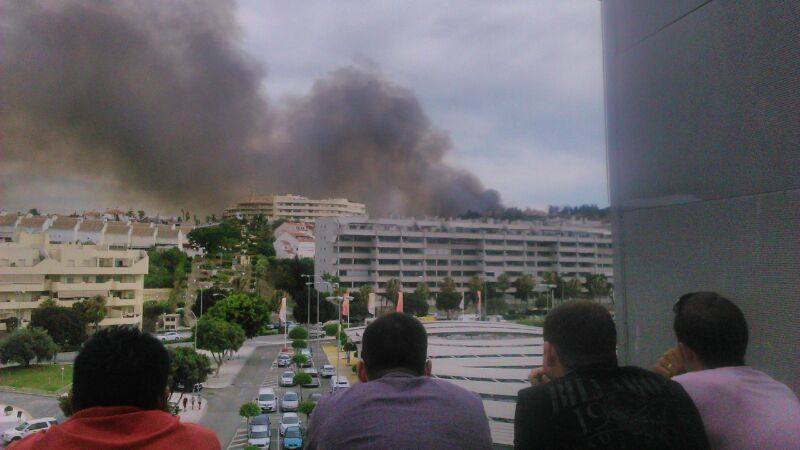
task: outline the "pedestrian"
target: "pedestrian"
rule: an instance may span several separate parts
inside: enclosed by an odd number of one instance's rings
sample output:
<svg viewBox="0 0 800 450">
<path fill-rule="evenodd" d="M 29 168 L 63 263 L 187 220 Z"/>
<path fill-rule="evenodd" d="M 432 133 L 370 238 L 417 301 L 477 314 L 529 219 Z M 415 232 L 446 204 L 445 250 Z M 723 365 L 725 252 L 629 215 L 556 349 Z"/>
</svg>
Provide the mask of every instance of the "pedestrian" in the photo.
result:
<svg viewBox="0 0 800 450">
<path fill-rule="evenodd" d="M 195 407 L 195 403 L 196 401 L 194 396 L 192 396 L 191 401 L 192 408 L 194 411 Z"/>
<path fill-rule="evenodd" d="M 187 409 L 188 398 L 184 397 L 183 400 L 183 410 L 186 411 Z"/>
<path fill-rule="evenodd" d="M 202 410 L 202 397 L 198 397 L 198 410 Z"/>
</svg>

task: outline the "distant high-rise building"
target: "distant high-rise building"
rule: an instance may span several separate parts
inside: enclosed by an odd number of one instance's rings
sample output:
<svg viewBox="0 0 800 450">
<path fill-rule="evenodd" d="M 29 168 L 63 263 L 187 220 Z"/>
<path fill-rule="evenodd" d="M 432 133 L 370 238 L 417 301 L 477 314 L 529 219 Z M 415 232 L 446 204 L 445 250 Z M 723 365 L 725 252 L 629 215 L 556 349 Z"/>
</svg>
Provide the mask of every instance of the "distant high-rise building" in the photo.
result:
<svg viewBox="0 0 800 450">
<path fill-rule="evenodd" d="M 288 194 L 286 195 L 252 195 L 246 200 L 238 202 L 224 211 L 224 217 L 236 217 L 250 219 L 260 216 L 271 222 L 279 219 L 291 221 L 312 222 L 318 218 L 327 217 L 360 216 L 366 215 L 366 208 L 364 204 L 352 202 L 345 198 L 313 199 L 296 195 Z"/>
<path fill-rule="evenodd" d="M 437 220 L 345 218 L 317 219 L 315 230 L 315 274 L 318 278 L 326 274 L 339 275 L 342 287 L 358 287 L 367 283 L 376 292 L 383 293 L 389 280 L 396 278 L 402 283 L 404 290 L 413 290 L 419 282 L 429 283 L 433 292 L 439 291 L 435 285 L 446 277 L 453 277 L 459 291 L 467 291 L 470 277 L 476 276 L 493 283 L 501 273 L 506 273 L 513 279 L 523 275 L 533 275 L 540 282 L 545 273 L 554 272 L 566 278 L 583 278 L 600 273 L 613 282 L 611 231 L 608 226 L 594 221 L 554 219 L 528 222 L 504 222 L 488 220 Z"/>
</svg>

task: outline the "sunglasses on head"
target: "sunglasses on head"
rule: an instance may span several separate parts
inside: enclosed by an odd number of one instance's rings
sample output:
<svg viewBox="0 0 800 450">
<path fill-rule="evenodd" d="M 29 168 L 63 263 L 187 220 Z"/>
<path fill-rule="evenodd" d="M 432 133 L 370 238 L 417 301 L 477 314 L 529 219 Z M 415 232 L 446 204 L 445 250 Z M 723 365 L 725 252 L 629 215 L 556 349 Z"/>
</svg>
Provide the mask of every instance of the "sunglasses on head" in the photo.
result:
<svg viewBox="0 0 800 450">
<path fill-rule="evenodd" d="M 675 314 L 679 314 L 683 303 L 689 298 L 690 298 L 697 294 L 697 292 L 691 292 L 682 295 L 678 298 L 674 304 L 672 309 Z"/>
</svg>

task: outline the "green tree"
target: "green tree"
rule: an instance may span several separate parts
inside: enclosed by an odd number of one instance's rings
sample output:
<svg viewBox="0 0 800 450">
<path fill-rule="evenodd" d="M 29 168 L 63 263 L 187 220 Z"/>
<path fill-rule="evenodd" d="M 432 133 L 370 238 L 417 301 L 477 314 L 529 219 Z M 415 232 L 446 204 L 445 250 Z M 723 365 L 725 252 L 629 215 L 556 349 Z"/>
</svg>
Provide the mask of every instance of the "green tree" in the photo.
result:
<svg viewBox="0 0 800 450">
<path fill-rule="evenodd" d="M 50 336 L 44 330 L 37 328 L 30 327 L 14 331 L 0 346 L 0 363 L 5 364 L 13 362 L 25 367 L 29 366 L 34 357 L 39 362 L 52 359 L 58 351 L 58 347 Z"/>
<path fill-rule="evenodd" d="M 300 413 L 305 414 L 307 419 L 313 411 L 315 407 L 315 403 L 309 400 L 303 400 L 299 405 L 298 410 Z"/>
<path fill-rule="evenodd" d="M 175 247 L 167 249 L 148 249 L 149 268 L 144 280 L 145 288 L 172 288 L 178 291 L 182 290 L 185 286 L 187 278 L 186 272 L 191 270 L 191 265 L 188 256 L 181 250 Z"/>
<path fill-rule="evenodd" d="M 3 320 L 6 326 L 6 331 L 10 333 L 11 332 L 15 331 L 18 327 L 20 322 L 18 318 L 13 316 L 7 318 Z"/>
<path fill-rule="evenodd" d="M 498 296 L 494 296 L 487 301 L 487 314 L 500 314 L 504 313 L 507 309 L 507 305 L 504 297 Z"/>
<path fill-rule="evenodd" d="M 307 385 L 312 382 L 312 377 L 307 373 L 306 373 L 301 370 L 296 373 L 293 378 L 293 382 L 299 387 L 301 391 L 300 395 L 302 398 L 302 393 L 303 385 Z"/>
<path fill-rule="evenodd" d="M 218 373 L 224 361 L 224 357 L 228 352 L 238 350 L 244 342 L 245 338 L 244 330 L 237 324 L 228 322 L 220 318 L 209 315 L 205 315 L 199 320 L 195 330 L 197 338 L 197 347 L 210 352 L 213 359 L 217 364 L 216 372 Z"/>
<path fill-rule="evenodd" d="M 423 316 L 427 314 L 429 309 L 428 299 L 430 298 L 430 291 L 426 283 L 419 282 L 416 287 L 415 291 L 404 300 L 404 313 L 420 316 Z"/>
<path fill-rule="evenodd" d="M 217 254 L 224 248 L 231 249 L 241 241 L 241 232 L 240 227 L 234 220 L 226 220 L 216 225 L 200 227 L 193 229 L 188 235 L 189 242 L 194 246 L 204 248 L 209 255 Z M 210 218 L 213 223 L 216 218 L 213 214 Z"/>
<path fill-rule="evenodd" d="M 400 283 L 398 279 L 392 277 L 387 283 L 385 291 L 388 301 L 395 305 L 397 304 L 400 290 Z"/>
<path fill-rule="evenodd" d="M 270 265 L 267 271 L 267 280 L 275 289 L 287 292 L 290 298 L 295 299 L 297 305 L 301 304 L 305 313 L 307 294 L 306 278 L 301 275 L 313 276 L 314 270 L 314 263 L 313 259 L 307 258 L 296 258 L 292 259 L 275 259 L 270 261 Z M 307 319 L 305 314 L 301 316 L 296 315 L 294 316 L 297 321 L 303 323 Z"/>
<path fill-rule="evenodd" d="M 361 300 L 366 305 L 367 302 L 370 294 L 373 292 L 372 286 L 368 284 L 363 284 L 359 287 L 358 292 L 359 296 Z"/>
<path fill-rule="evenodd" d="M 337 323 L 330 323 L 324 325 L 323 328 L 327 336 L 335 336 L 339 328 L 339 324 Z"/>
<path fill-rule="evenodd" d="M 306 341 L 301 339 L 297 339 L 292 341 L 291 345 L 293 349 L 297 350 L 307 348 L 308 346 Z"/>
<path fill-rule="evenodd" d="M 601 274 L 593 274 L 588 276 L 584 285 L 589 294 L 593 298 L 609 296 L 611 285 L 605 275 Z"/>
<path fill-rule="evenodd" d="M 80 312 L 72 308 L 56 306 L 47 306 L 34 309 L 31 314 L 31 327 L 40 328 L 46 331 L 61 348 L 67 350 L 71 350 L 77 348 L 87 339 L 86 326 L 84 318 Z"/>
<path fill-rule="evenodd" d="M 308 338 L 308 331 L 305 329 L 301 327 L 295 327 L 290 330 L 288 334 L 288 338 L 290 339 L 297 340 L 303 340 Z"/>
<path fill-rule="evenodd" d="M 510 289 L 511 285 L 510 275 L 504 272 L 500 274 L 497 278 L 496 282 L 494 283 L 495 289 L 501 293 L 501 295 L 506 293 Z"/>
<path fill-rule="evenodd" d="M 271 316 L 266 304 L 263 300 L 251 294 L 243 293 L 235 293 L 218 302 L 208 310 L 206 314 L 212 316 L 237 324 L 244 330 L 246 336 L 249 338 L 256 336 L 265 323 L 269 323 Z"/>
<path fill-rule="evenodd" d="M 191 308 L 193 313 L 198 317 L 206 313 L 219 301 L 223 299 L 228 295 L 227 291 L 217 286 L 213 286 L 208 289 L 198 290 L 197 292 L 195 301 Z M 202 303 L 202 313 L 200 310 Z"/>
<path fill-rule="evenodd" d="M 451 277 L 446 277 L 439 284 L 440 292 L 436 299 L 436 307 L 438 310 L 445 311 L 448 318 L 450 318 L 451 312 L 457 309 L 460 303 L 461 297 L 456 289 L 455 281 Z"/>
<path fill-rule="evenodd" d="M 580 296 L 582 288 L 580 281 L 576 278 L 572 278 L 565 281 L 562 285 L 562 292 L 564 298 L 576 298 Z"/>
<path fill-rule="evenodd" d="M 178 391 L 178 384 L 183 385 L 185 389 L 191 390 L 196 383 L 201 383 L 206 380 L 208 375 L 212 373 L 211 363 L 209 359 L 206 355 L 199 353 L 192 347 L 178 347 L 169 349 L 170 357 L 170 362 L 169 385 L 173 391 Z"/>
<path fill-rule="evenodd" d="M 294 355 L 293 355 L 291 360 L 299 367 L 300 367 L 308 362 L 308 358 L 304 355 L 298 353 Z"/>
<path fill-rule="evenodd" d="M 245 418 L 249 426 L 251 418 L 261 415 L 261 410 L 257 403 L 252 402 L 248 402 L 250 403 L 245 403 L 240 406 L 239 415 L 244 418 Z"/>
<path fill-rule="evenodd" d="M 95 330 L 99 329 L 99 323 L 106 317 L 106 299 L 101 296 L 96 296 L 89 299 L 73 304 L 73 306 L 83 317 L 86 323 L 89 323 L 94 325 Z"/>
<path fill-rule="evenodd" d="M 517 278 L 513 283 L 513 286 L 516 290 L 515 297 L 527 302 L 535 287 L 535 280 L 531 275 L 527 274 Z"/>
</svg>

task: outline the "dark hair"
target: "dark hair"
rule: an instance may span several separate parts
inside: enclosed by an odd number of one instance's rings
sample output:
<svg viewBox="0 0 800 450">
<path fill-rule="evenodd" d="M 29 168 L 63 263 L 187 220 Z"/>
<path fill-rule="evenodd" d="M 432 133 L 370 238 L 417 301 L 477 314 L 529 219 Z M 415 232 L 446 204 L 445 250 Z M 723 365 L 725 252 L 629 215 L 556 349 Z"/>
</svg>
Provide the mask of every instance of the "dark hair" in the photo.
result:
<svg viewBox="0 0 800 450">
<path fill-rule="evenodd" d="M 545 319 L 543 330 L 543 339 L 554 346 L 563 365 L 571 369 L 592 364 L 605 363 L 616 363 L 616 330 L 612 317 L 606 308 L 596 303 L 585 301 L 570 301 L 559 306 L 550 312 Z"/>
<path fill-rule="evenodd" d="M 687 346 L 697 354 L 699 359 L 709 368 L 744 365 L 744 361 L 749 335 L 746 321 L 741 310 L 731 301 L 714 292 L 697 292 L 682 296 L 675 306 L 674 330 L 678 341 Z"/>
<path fill-rule="evenodd" d="M 419 320 L 403 313 L 391 313 L 376 320 L 367 326 L 362 337 L 362 346 L 361 357 L 364 363 L 368 378 L 372 380 L 379 378 L 389 371 L 395 369 L 405 370 L 420 375 L 424 374 L 427 355 L 427 332 Z"/>
<path fill-rule="evenodd" d="M 99 330 L 86 342 L 75 359 L 73 377 L 72 404 L 75 411 L 97 406 L 131 406 L 143 409 L 158 409 L 162 406 L 162 397 L 165 391 L 170 364 L 169 355 L 163 344 L 150 334 L 142 333 L 138 328 L 127 326 Z"/>
</svg>

